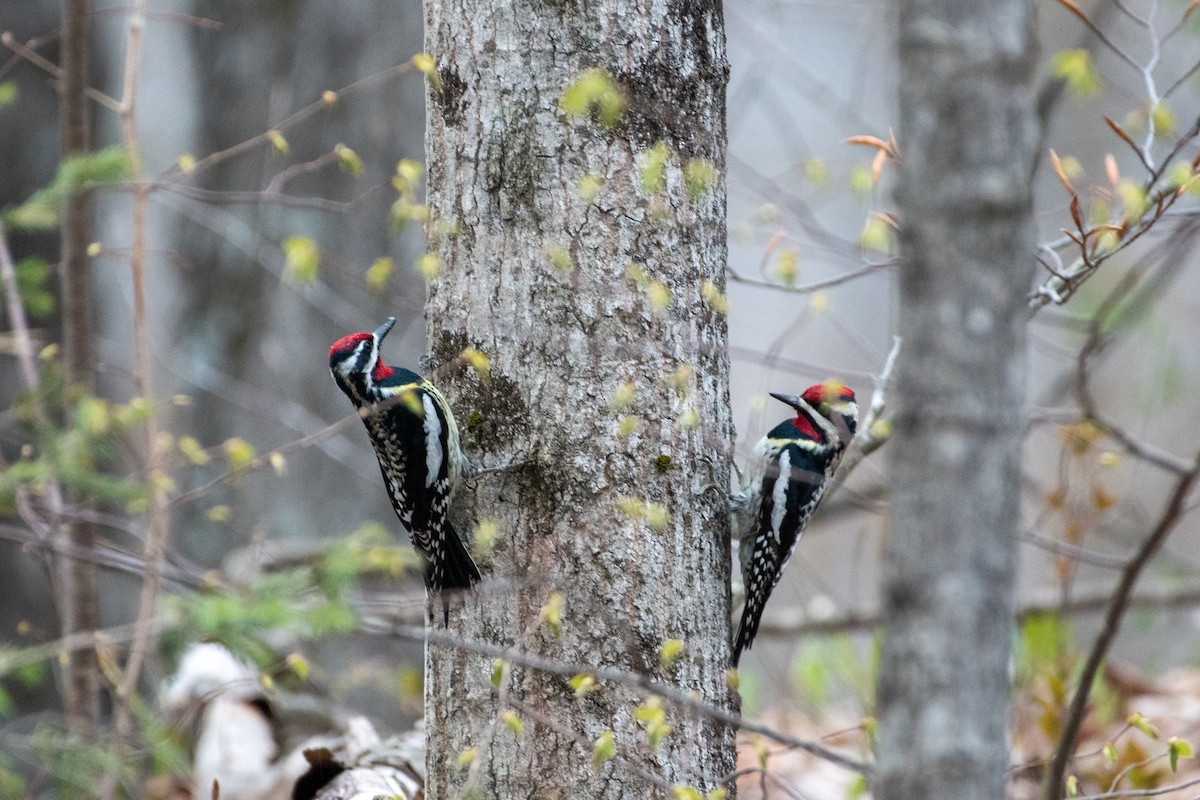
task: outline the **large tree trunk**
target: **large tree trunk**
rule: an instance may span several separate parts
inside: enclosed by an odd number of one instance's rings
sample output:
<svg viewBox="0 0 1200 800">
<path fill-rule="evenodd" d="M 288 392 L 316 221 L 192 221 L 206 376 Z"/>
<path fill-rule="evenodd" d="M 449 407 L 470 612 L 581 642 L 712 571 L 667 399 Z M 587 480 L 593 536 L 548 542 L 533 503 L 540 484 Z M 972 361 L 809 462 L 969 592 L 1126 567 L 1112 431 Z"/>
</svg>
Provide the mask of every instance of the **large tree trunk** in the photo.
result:
<svg viewBox="0 0 1200 800">
<path fill-rule="evenodd" d="M 726 253 L 724 168 L 726 59 L 721 6 L 717 0 L 683 4 L 661 0 L 606 0 L 584 4 L 486 0 L 427 2 L 427 49 L 437 59 L 437 78 L 429 96 L 427 142 L 430 247 L 442 261 L 427 304 L 436 377 L 452 400 L 470 457 L 490 465 L 529 458 L 531 465 L 477 481 L 458 496 L 459 526 L 466 534 L 487 518 L 499 524 L 481 595 L 451 615 L 450 629 L 464 640 L 489 642 L 569 664 L 614 668 L 686 688 L 708 703 L 728 704 L 728 470 L 731 434 L 725 318 L 703 297 L 705 280 L 722 289 Z M 487 797 L 653 797 L 675 782 L 712 790 L 733 769 L 732 730 L 665 705 L 671 732 L 655 752 L 634 713 L 646 694 L 606 682 L 579 700 L 565 678 L 515 666 L 493 687 L 493 659 L 432 643 L 427 650 L 428 794 L 435 800 L 474 788 Z M 630 103 L 613 129 L 559 110 L 563 89 L 589 67 L 606 70 Z M 662 189 L 642 185 L 648 150 L 661 141 L 671 148 Z M 460 353 L 471 346 L 491 357 L 487 380 L 461 367 Z M 592 742 L 611 728 L 617 758 L 592 766 Z M 671 639 L 684 640 L 683 654 L 669 670 L 660 665 L 659 648 Z M 683 166 L 694 159 L 692 177 L 716 167 L 711 184 L 685 187 Z M 562 595 L 561 633 L 544 612 L 556 592 Z M 497 719 L 508 710 L 525 726 L 518 735 Z M 639 417 L 636 430 L 621 436 L 621 414 Z M 604 181 L 592 197 L 580 184 L 588 174 Z M 624 385 L 634 387 L 631 403 L 616 409 Z M 460 753 L 478 751 L 470 767 L 460 767 Z"/>
<path fill-rule="evenodd" d="M 1034 65 L 1033 8 L 1024 0 L 961 4 L 958 0 L 907 0 L 900 10 L 900 105 L 901 329 L 906 350 L 898 368 L 896 434 L 892 447 L 893 500 L 885 563 L 885 631 L 878 699 L 881 724 L 876 793 L 879 799 L 940 798 L 994 800 L 1005 795 L 1009 669 L 1025 379 L 1025 303 L 1032 275 L 1031 177 L 1037 139 L 1031 79 Z"/>
</svg>

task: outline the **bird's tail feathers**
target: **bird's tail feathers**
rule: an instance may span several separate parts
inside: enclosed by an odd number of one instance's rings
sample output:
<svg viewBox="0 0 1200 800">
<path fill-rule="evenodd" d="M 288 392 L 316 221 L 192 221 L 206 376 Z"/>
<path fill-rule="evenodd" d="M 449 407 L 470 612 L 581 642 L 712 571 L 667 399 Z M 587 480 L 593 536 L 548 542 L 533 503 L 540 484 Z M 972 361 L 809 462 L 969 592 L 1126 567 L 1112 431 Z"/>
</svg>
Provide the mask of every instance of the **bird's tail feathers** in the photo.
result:
<svg viewBox="0 0 1200 800">
<path fill-rule="evenodd" d="M 448 624 L 449 609 L 452 603 L 464 593 L 473 589 L 481 580 L 481 576 L 474 561 L 462 540 L 453 527 L 446 523 L 447 528 L 443 540 L 443 554 L 440 575 L 431 560 L 427 560 L 425 568 L 425 582 L 431 593 L 430 601 L 433 601 L 432 593 L 436 591 L 442 604 L 444 624 Z"/>
<path fill-rule="evenodd" d="M 743 611 L 734 643 L 732 661 L 734 668 L 738 666 L 741 654 L 745 650 L 750 649 L 758 629 L 763 610 L 749 593 Z"/>
</svg>

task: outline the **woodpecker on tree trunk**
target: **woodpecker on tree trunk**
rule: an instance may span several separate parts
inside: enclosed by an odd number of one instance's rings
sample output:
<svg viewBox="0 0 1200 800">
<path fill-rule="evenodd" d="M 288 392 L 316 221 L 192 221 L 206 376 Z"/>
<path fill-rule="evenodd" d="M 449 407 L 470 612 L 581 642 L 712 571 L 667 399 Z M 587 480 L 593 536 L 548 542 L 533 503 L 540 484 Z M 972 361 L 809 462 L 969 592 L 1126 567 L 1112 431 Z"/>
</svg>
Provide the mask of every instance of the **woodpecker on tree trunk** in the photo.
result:
<svg viewBox="0 0 1200 800">
<path fill-rule="evenodd" d="M 733 664 L 737 667 L 742 651 L 750 648 L 756 634 L 766 602 L 780 578 L 857 428 L 858 415 L 854 391 L 836 381 L 810 386 L 799 396 L 770 393 L 773 397 L 795 408 L 796 415 L 778 424 L 755 445 L 753 458 L 743 478 L 741 491 L 733 498 L 734 535 L 739 543 L 739 556 L 746 598 L 733 649 Z"/>
<path fill-rule="evenodd" d="M 447 618 L 451 594 L 474 587 L 481 575 L 463 542 L 448 519 L 449 505 L 464 468 L 458 429 L 448 403 L 433 383 L 410 370 L 386 366 L 379 355 L 380 344 L 396 321 L 391 317 L 373 333 L 354 333 L 341 338 L 329 349 L 330 369 L 336 383 L 359 410 L 373 446 L 393 508 L 425 562 L 424 581 L 431 600 L 439 595 Z"/>
</svg>

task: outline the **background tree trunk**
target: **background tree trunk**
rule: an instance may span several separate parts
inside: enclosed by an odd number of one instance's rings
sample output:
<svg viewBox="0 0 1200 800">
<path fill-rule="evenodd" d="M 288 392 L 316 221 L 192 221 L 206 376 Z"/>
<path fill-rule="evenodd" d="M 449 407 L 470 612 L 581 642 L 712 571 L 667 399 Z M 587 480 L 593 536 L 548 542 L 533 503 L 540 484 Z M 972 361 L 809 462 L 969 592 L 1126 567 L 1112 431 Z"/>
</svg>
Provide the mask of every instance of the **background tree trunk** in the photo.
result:
<svg viewBox="0 0 1200 800">
<path fill-rule="evenodd" d="M 92 291 L 91 264 L 86 251 L 91 237 L 92 202 L 88 191 L 72 195 L 64 208 L 61 241 L 64 359 L 68 383 L 93 393 L 95 360 L 92 347 L 91 300 Z M 61 108 L 61 152 L 64 160 L 85 154 L 90 150 L 89 113 L 84 93 L 88 83 L 91 29 L 88 0 L 71 0 L 63 4 L 60 61 L 62 71 Z M 95 567 L 86 560 L 61 557 L 56 558 L 55 580 L 62 635 L 98 630 L 100 623 L 100 601 Z M 63 688 L 64 710 L 69 729 L 75 733 L 92 733 L 100 719 L 100 674 L 95 650 L 84 650 L 63 655 Z M 63 536 L 71 546 L 90 551 L 95 545 L 95 529 L 91 523 L 77 518 L 62 525 Z"/>
<path fill-rule="evenodd" d="M 894 487 L 884 585 L 885 632 L 878 697 L 881 726 L 876 788 L 877 798 L 996 798 L 1004 796 L 1008 750 L 1006 727 L 1010 690 L 1009 669 L 1025 379 L 1025 304 L 1032 276 L 1031 177 L 1037 139 L 1031 83 L 1034 61 L 1031 3 L 1019 0 L 967 5 L 951 0 L 910 0 L 900 5 L 900 105 L 901 329 L 905 350 L 898 368 L 896 434 L 891 450 Z"/>
<path fill-rule="evenodd" d="M 498 531 L 481 596 L 450 616 L 454 633 L 569 663 L 619 668 L 693 690 L 708 703 L 729 704 L 728 468 L 731 434 L 725 318 L 701 297 L 706 279 L 722 289 L 726 253 L 724 168 L 726 62 L 721 3 L 614 0 L 584 4 L 454 0 L 427 3 L 427 50 L 438 60 L 437 86 L 430 91 L 427 137 L 430 248 L 440 255 L 441 273 L 432 285 L 428 309 L 435 377 L 449 392 L 470 456 L 491 465 L 532 458 L 532 466 L 477 481 L 459 497 L 462 531 L 494 519 Z M 579 700 L 564 679 L 515 666 L 493 687 L 493 660 L 431 643 L 426 656 L 429 797 L 444 799 L 476 787 L 484 797 L 662 797 L 671 783 L 714 789 L 733 768 L 732 730 L 667 706 L 670 734 L 655 752 L 633 714 L 646 695 L 606 683 Z M 606 69 L 630 103 L 613 130 L 586 119 L 571 120 L 559 107 L 564 88 L 586 68 Z M 641 167 L 658 141 L 671 147 L 663 188 L 643 187 Z M 463 348 L 475 347 L 491 358 L 487 380 L 456 366 Z M 689 194 L 682 176 L 687 163 L 716 166 L 712 183 Z M 593 768 L 592 741 L 611 728 L 617 757 Z M 659 648 L 671 639 L 684 640 L 683 654 L 669 671 L 660 664 Z M 554 593 L 562 594 L 561 633 L 547 618 Z M 639 417 L 635 433 L 619 435 L 620 414 Z M 525 725 L 517 735 L 498 719 L 507 709 Z M 593 199 L 579 187 L 588 174 L 603 180 Z M 611 402 L 628 384 L 633 399 L 621 410 Z M 476 749 L 471 767 L 460 767 L 459 754 Z M 631 263 L 644 270 L 645 280 L 629 280 Z"/>
</svg>

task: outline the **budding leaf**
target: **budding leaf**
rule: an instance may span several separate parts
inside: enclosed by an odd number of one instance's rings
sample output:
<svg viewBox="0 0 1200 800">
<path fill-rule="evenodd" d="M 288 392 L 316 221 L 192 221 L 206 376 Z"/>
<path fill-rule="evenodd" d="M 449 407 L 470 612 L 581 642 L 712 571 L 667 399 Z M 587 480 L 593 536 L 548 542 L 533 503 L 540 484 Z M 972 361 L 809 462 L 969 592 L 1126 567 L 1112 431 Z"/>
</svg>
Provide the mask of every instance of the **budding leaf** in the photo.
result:
<svg viewBox="0 0 1200 800">
<path fill-rule="evenodd" d="M 664 672 L 670 671 L 684 650 L 684 641 L 681 639 L 670 639 L 663 642 L 659 649 L 659 656 L 660 664 Z"/>
<path fill-rule="evenodd" d="M 342 169 L 355 177 L 361 176 L 364 169 L 361 157 L 354 150 L 340 143 L 335 146 L 334 151 L 338 159 L 339 165 Z"/>
<path fill-rule="evenodd" d="M 659 142 L 644 154 L 639 172 L 641 188 L 643 193 L 649 196 L 657 195 L 665 189 L 666 183 L 666 167 L 672 152 L 670 146 L 664 142 Z"/>
<path fill-rule="evenodd" d="M 255 451 L 252 445 L 237 437 L 234 437 L 226 441 L 223 445 L 228 465 L 230 470 L 236 472 L 246 468 L 255 459 Z"/>
<path fill-rule="evenodd" d="M 373 293 L 377 294 L 384 291 L 394 270 L 394 260 L 388 257 L 382 257 L 375 260 L 368 269 L 365 278 L 368 289 Z"/>
<path fill-rule="evenodd" d="M 1156 728 L 1151 724 L 1149 720 L 1140 713 L 1135 712 L 1128 717 L 1127 723 L 1151 738 L 1155 739 L 1159 739 L 1159 734 Z"/>
<path fill-rule="evenodd" d="M 524 724 L 512 710 L 505 710 L 501 716 L 501 720 L 514 734 L 518 736 L 523 732 Z"/>
<path fill-rule="evenodd" d="M 615 750 L 614 735 L 612 730 L 604 730 L 593 743 L 592 765 L 593 769 L 597 769 L 606 762 L 615 756 Z"/>
<path fill-rule="evenodd" d="M 556 592 L 549 597 L 546 604 L 540 610 L 540 616 L 553 636 L 557 637 L 561 635 L 562 631 L 562 621 L 561 617 L 564 606 L 564 599 L 561 593 Z"/>
<path fill-rule="evenodd" d="M 1051 60 L 1051 70 L 1054 76 L 1066 82 L 1069 92 L 1077 99 L 1085 99 L 1097 95 L 1100 90 L 1100 84 L 1089 52 L 1085 49 L 1071 49 L 1057 52 Z"/>
<path fill-rule="evenodd" d="M 287 154 L 290 149 L 289 143 L 280 131 L 272 129 L 266 132 L 266 136 L 268 140 L 278 153 Z"/>
<path fill-rule="evenodd" d="M 285 269 L 283 277 L 286 282 L 294 284 L 305 284 L 312 283 L 317 277 L 320 258 L 320 251 L 315 241 L 309 237 L 297 235 L 286 238 L 282 244 L 285 260 Z"/>
<path fill-rule="evenodd" d="M 582 697 L 596 688 L 596 680 L 594 676 L 585 674 L 580 674 L 573 677 L 568 683 L 574 691 L 577 699 Z"/>
<path fill-rule="evenodd" d="M 590 69 L 584 71 L 573 81 L 565 87 L 559 102 L 560 107 L 566 116 L 575 119 L 594 114 L 597 121 L 606 128 L 611 128 L 618 123 L 626 105 L 626 99 L 606 71 L 598 69 Z"/>
<path fill-rule="evenodd" d="M 286 663 L 288 667 L 299 679 L 303 680 L 307 679 L 310 670 L 308 660 L 298 653 L 291 653 L 286 658 Z"/>
<path fill-rule="evenodd" d="M 1191 746 L 1188 742 L 1177 737 L 1171 737 L 1168 741 L 1168 753 L 1171 771 L 1177 772 L 1178 759 L 1181 757 L 1187 758 L 1193 756 L 1193 750 Z"/>
</svg>

